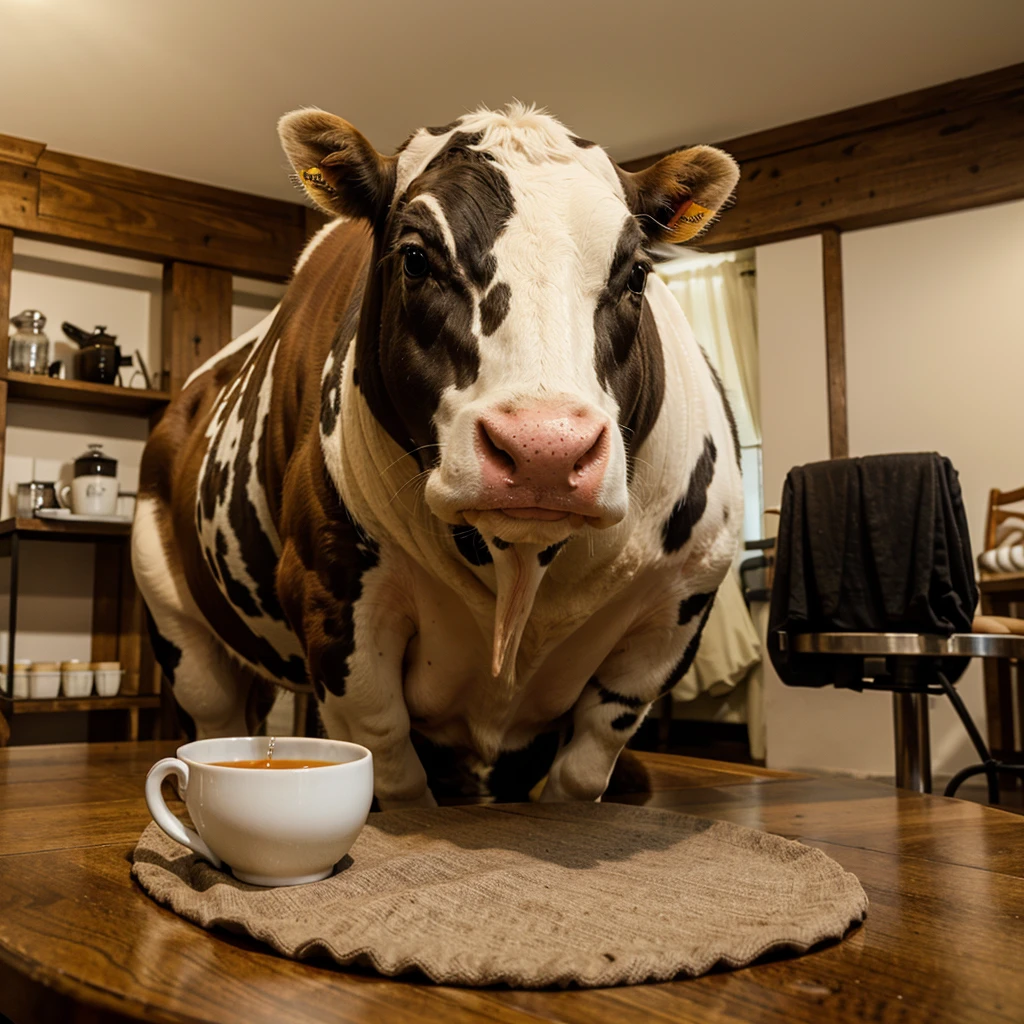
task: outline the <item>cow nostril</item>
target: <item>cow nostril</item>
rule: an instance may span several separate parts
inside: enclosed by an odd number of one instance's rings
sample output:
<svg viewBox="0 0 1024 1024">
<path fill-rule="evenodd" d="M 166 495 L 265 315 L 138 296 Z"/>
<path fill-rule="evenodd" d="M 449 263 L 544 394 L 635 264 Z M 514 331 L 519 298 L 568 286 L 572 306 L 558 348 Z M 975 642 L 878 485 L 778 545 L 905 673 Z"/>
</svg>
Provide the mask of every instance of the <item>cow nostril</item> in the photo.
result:
<svg viewBox="0 0 1024 1024">
<path fill-rule="evenodd" d="M 497 463 L 508 473 L 514 473 L 516 469 L 516 463 L 512 455 L 497 442 L 491 434 L 483 421 L 478 421 L 478 440 L 481 450 L 485 457 Z"/>
<path fill-rule="evenodd" d="M 606 428 L 602 428 L 598 433 L 592 445 L 588 449 L 575 463 L 573 469 L 576 474 L 581 473 L 594 463 L 600 460 L 604 452 L 606 433 Z"/>
</svg>

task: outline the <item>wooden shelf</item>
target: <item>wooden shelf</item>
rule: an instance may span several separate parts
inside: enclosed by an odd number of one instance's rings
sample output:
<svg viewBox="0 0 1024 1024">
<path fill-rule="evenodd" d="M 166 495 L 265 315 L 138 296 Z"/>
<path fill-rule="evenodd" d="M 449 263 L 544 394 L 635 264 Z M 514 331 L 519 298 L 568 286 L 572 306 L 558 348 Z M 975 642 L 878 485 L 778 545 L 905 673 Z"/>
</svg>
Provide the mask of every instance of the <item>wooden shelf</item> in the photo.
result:
<svg viewBox="0 0 1024 1024">
<path fill-rule="evenodd" d="M 8 715 L 63 712 L 83 712 L 159 708 L 161 701 L 160 695 L 139 695 L 126 694 L 110 697 L 100 697 L 41 699 L 11 699 L 0 696 L 0 704 Z"/>
<path fill-rule="evenodd" d="M 36 518 L 9 518 L 0 521 L 0 539 L 16 533 L 29 536 L 33 539 L 69 539 L 86 540 L 95 538 L 130 537 L 131 524 L 110 523 L 91 523 L 76 521 L 47 520 Z"/>
<path fill-rule="evenodd" d="M 170 392 L 138 389 L 74 380 L 59 380 L 40 375 L 26 374 L 8 370 L 4 376 L 8 383 L 8 398 L 18 400 L 41 401 L 73 407 L 96 409 L 124 415 L 144 416 L 149 415 L 165 407 L 171 399 Z"/>
</svg>

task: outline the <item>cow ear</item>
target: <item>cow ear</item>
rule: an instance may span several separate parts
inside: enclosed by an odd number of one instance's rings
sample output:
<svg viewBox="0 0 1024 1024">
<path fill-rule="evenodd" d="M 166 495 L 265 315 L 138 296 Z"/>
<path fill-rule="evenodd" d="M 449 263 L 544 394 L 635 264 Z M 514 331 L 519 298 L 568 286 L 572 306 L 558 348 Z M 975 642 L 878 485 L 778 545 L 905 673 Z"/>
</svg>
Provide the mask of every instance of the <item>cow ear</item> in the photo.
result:
<svg viewBox="0 0 1024 1024">
<path fill-rule="evenodd" d="M 301 184 L 316 204 L 328 213 L 366 219 L 375 224 L 390 205 L 394 189 L 396 158 L 380 155 L 363 135 L 344 119 L 317 109 L 302 109 L 283 115 L 278 124 L 279 138 Z"/>
<path fill-rule="evenodd" d="M 637 217 L 651 242 L 681 243 L 693 239 L 707 227 L 732 194 L 739 177 L 739 168 L 735 160 L 725 152 L 709 146 L 698 146 L 668 154 L 648 168 L 634 173 L 620 171 L 628 205 Z"/>
</svg>

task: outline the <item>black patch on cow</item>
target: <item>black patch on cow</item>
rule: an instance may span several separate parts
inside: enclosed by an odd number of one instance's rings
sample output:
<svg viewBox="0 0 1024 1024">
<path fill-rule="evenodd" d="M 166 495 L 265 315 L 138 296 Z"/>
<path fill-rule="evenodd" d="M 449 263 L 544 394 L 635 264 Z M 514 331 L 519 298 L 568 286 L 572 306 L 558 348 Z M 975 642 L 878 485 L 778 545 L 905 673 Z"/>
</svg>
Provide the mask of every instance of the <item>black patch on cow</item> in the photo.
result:
<svg viewBox="0 0 1024 1024">
<path fill-rule="evenodd" d="M 355 648 L 354 607 L 362 594 L 364 574 L 379 564 L 379 545 L 352 520 L 333 487 L 328 495 L 336 504 L 329 525 L 318 533 L 316 555 L 330 569 L 321 576 L 335 603 L 315 610 L 320 614 L 321 641 L 308 646 L 307 654 L 311 678 L 336 697 L 344 696 L 350 667 L 349 661 Z"/>
<path fill-rule="evenodd" d="M 360 388 L 375 419 L 408 452 L 437 443 L 432 419 L 443 391 L 449 387 L 466 388 L 478 378 L 480 358 L 473 326 L 475 296 L 491 287 L 497 265 L 492 248 L 514 212 L 514 203 L 507 177 L 487 154 L 473 149 L 481 136 L 456 131 L 395 205 L 375 241 L 372 277 L 359 321 L 356 358 Z M 424 279 L 406 279 L 400 240 L 414 232 L 420 237 L 432 269 Z M 427 204 L 414 202 L 419 195 L 431 195 L 441 207 L 457 248 L 453 259 L 445 247 L 442 232 Z M 497 313 L 501 299 L 500 292 L 493 299 Z"/>
<path fill-rule="evenodd" d="M 232 486 L 228 504 L 228 520 L 238 541 L 240 554 L 248 575 L 254 582 L 256 590 L 255 598 L 261 613 L 278 622 L 286 621 L 276 592 L 276 572 L 278 557 L 271 539 L 263 529 L 248 493 L 249 484 L 255 463 L 257 488 L 269 499 L 264 452 L 268 414 L 259 415 L 259 396 L 278 342 L 278 333 L 273 326 L 253 358 L 253 368 L 246 385 L 238 398 L 236 412 L 242 424 L 235 456 Z"/>
<path fill-rule="evenodd" d="M 601 704 L 616 703 L 634 709 L 643 707 L 647 702 L 642 698 L 634 696 L 628 696 L 610 690 L 601 685 L 598 681 L 596 677 L 590 680 L 591 684 L 596 685 Z"/>
<path fill-rule="evenodd" d="M 500 550 L 506 550 L 512 546 L 510 542 L 505 541 L 495 535 L 492 539 L 492 544 Z"/>
<path fill-rule="evenodd" d="M 560 733 L 556 730 L 540 734 L 527 746 L 519 750 L 501 752 L 494 764 L 488 778 L 488 790 L 498 803 L 529 801 L 529 792 L 549 771 L 559 747 Z"/>
<path fill-rule="evenodd" d="M 702 611 L 707 604 L 713 597 L 713 593 L 697 593 L 681 600 L 679 608 L 678 619 L 678 625 L 682 626 L 686 624 Z"/>
<path fill-rule="evenodd" d="M 229 469 L 228 464 L 218 463 L 215 450 L 211 449 L 206 468 L 200 487 L 200 495 L 199 506 L 202 516 L 208 521 L 213 519 L 217 505 L 225 500 Z M 223 427 L 217 432 L 215 440 L 220 438 L 223 433 Z"/>
<path fill-rule="evenodd" d="M 611 723 L 611 727 L 616 730 L 625 730 L 630 728 L 638 721 L 638 715 L 633 713 L 623 713 L 615 718 Z"/>
<path fill-rule="evenodd" d="M 701 350 L 726 414 L 734 449 L 734 453 L 737 467 L 741 467 L 741 448 L 736 419 L 730 402 L 727 397 L 722 379 L 720 375 L 712 363 L 706 351 L 701 346 Z"/>
<path fill-rule="evenodd" d="M 538 553 L 538 562 L 543 567 L 548 566 L 554 559 L 558 553 L 568 542 L 569 537 L 555 543 L 544 549 Z"/>
<path fill-rule="evenodd" d="M 449 133 L 459 127 L 462 119 L 460 118 L 441 126 L 426 127 L 426 131 L 433 136 L 441 136 Z"/>
<path fill-rule="evenodd" d="M 341 408 L 342 373 L 349 346 L 357 331 L 367 280 L 368 269 L 365 265 L 360 272 L 360 279 L 338 323 L 331 348 L 332 363 L 330 371 L 323 378 L 321 388 L 320 426 L 322 435 L 329 437 L 333 434 Z M 353 371 L 353 383 L 358 387 L 358 366 Z"/>
<path fill-rule="evenodd" d="M 504 282 L 498 282 L 490 289 L 480 304 L 481 332 L 485 337 L 493 334 L 501 325 L 509 312 L 511 295 L 511 290 L 508 284 Z"/>
<path fill-rule="evenodd" d="M 220 576 L 226 595 L 230 602 L 251 618 L 259 618 L 263 614 L 249 589 L 233 577 L 226 562 L 227 548 L 227 541 L 222 531 L 218 530 L 215 537 L 215 557 Z"/>
<path fill-rule="evenodd" d="M 606 284 L 598 300 L 595 312 L 595 366 L 599 383 L 617 401 L 619 408 L 618 418 L 627 454 L 627 470 L 630 478 L 634 470 L 633 458 L 653 428 L 664 401 L 665 377 L 663 352 L 653 313 L 643 296 L 636 295 L 626 285 L 636 263 L 649 263 L 643 251 L 644 235 L 636 221 L 630 217 L 625 223 L 614 251 Z"/>
<path fill-rule="evenodd" d="M 166 679 L 173 687 L 175 680 L 175 672 L 182 658 L 182 650 L 172 642 L 167 639 L 160 633 L 152 616 L 147 607 L 146 612 L 147 629 L 156 661 L 160 666 Z"/>
<path fill-rule="evenodd" d="M 663 548 L 668 555 L 681 549 L 690 539 L 694 527 L 704 514 L 707 503 L 707 494 L 713 478 L 717 452 L 713 439 L 708 434 L 704 440 L 703 449 L 692 471 L 685 495 L 677 501 L 663 527 Z"/>
<path fill-rule="evenodd" d="M 659 691 L 659 697 L 668 693 L 685 675 L 691 667 L 698 650 L 703 632 L 714 601 L 714 595 L 712 595 L 700 624 L 687 646 L 681 659 L 673 669 Z"/>
<path fill-rule="evenodd" d="M 458 551 L 466 561 L 475 566 L 482 566 L 493 563 L 492 555 L 479 531 L 471 526 L 458 526 L 452 525 L 450 529 Z"/>
<path fill-rule="evenodd" d="M 313 680 L 313 687 L 316 698 L 322 704 L 326 699 L 326 690 L 322 682 L 318 678 Z"/>
<path fill-rule="evenodd" d="M 346 682 L 349 669 L 348 659 L 354 648 L 354 634 L 351 613 L 345 616 L 348 628 L 340 639 L 335 642 L 321 647 L 319 653 L 316 680 L 321 682 L 325 688 L 335 696 L 342 697 L 346 691 Z"/>
<path fill-rule="evenodd" d="M 592 141 L 570 134 L 570 138 L 574 145 L 584 149 L 593 147 L 597 144 Z"/>
</svg>

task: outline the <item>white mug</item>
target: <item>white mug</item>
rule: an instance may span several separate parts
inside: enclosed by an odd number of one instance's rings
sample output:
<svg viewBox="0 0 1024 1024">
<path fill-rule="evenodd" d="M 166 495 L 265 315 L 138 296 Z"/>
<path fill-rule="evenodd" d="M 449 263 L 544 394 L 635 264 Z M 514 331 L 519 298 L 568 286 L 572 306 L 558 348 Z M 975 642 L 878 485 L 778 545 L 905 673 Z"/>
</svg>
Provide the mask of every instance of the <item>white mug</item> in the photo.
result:
<svg viewBox="0 0 1024 1024">
<path fill-rule="evenodd" d="M 176 757 L 162 759 L 151 768 L 146 781 L 146 802 L 155 821 L 166 834 L 220 869 L 226 863 L 237 879 L 260 887 L 296 885 L 326 878 L 350 848 L 365 823 L 373 797 L 373 767 L 371 751 L 354 743 L 303 737 L 276 738 L 273 758 L 331 761 L 328 766 L 299 769 L 251 769 L 221 766 L 211 763 L 265 759 L 269 747 L 267 736 L 200 740 L 179 747 Z M 185 827 L 168 808 L 161 792 L 161 782 L 172 773 L 179 779 L 179 791 L 197 831 Z"/>
<path fill-rule="evenodd" d="M 114 477 L 95 475 L 76 476 L 71 485 L 65 485 L 57 489 L 58 500 L 63 507 L 68 508 L 76 515 L 111 516 L 116 514 L 118 498 L 118 480 Z"/>
</svg>

